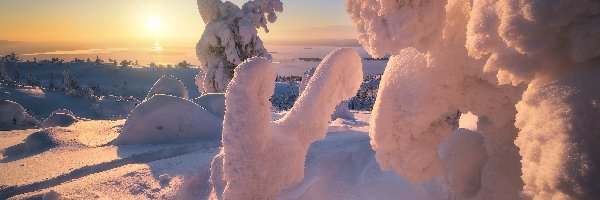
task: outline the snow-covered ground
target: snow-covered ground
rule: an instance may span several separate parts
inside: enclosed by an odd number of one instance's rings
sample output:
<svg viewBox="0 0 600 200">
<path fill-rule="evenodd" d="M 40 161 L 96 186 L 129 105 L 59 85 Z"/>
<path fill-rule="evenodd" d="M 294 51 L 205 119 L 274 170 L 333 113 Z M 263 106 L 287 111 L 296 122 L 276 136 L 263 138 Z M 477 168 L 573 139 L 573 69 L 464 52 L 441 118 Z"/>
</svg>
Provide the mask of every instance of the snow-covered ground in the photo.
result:
<svg viewBox="0 0 600 200">
<path fill-rule="evenodd" d="M 125 121 L 84 120 L 67 127 L 58 127 L 46 129 L 32 129 L 0 132 L 0 146 L 3 150 L 0 165 L 0 198 L 11 198 L 18 199 L 58 194 L 66 199 L 82 199 L 99 198 L 122 199 L 190 198 L 205 199 L 209 196 L 210 188 L 208 184 L 211 159 L 219 152 L 220 142 L 203 141 L 184 144 L 138 145 L 112 145 L 111 141 L 117 137 Z M 311 145 L 307 157 L 304 182 L 302 188 L 288 194 L 303 199 L 395 199 L 402 196 L 408 197 L 432 189 L 426 187 L 412 188 L 402 178 L 391 173 L 380 171 L 369 143 L 368 124 L 370 113 L 353 111 L 356 121 L 337 120 L 330 122 L 326 138 Z M 287 112 L 273 113 L 273 120 L 283 117 Z M 399 190 L 391 188 L 405 188 Z"/>
</svg>

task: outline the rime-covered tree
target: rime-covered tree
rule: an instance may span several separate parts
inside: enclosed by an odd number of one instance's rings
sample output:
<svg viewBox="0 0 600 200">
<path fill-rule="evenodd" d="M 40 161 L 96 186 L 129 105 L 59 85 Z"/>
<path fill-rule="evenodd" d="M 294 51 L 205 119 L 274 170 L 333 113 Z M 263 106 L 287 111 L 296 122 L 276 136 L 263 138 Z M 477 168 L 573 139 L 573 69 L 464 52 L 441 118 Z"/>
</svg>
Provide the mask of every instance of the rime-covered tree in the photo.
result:
<svg viewBox="0 0 600 200">
<path fill-rule="evenodd" d="M 40 82 L 37 79 L 33 73 L 28 73 L 27 78 L 27 84 L 31 86 L 40 86 Z"/>
<path fill-rule="evenodd" d="M 54 73 L 52 72 L 50 73 L 49 84 L 48 89 L 51 90 L 55 90 L 56 88 L 56 86 L 54 82 L 55 80 Z"/>
<path fill-rule="evenodd" d="M 224 92 L 229 82 L 233 77 L 236 66 L 245 60 L 252 57 L 264 57 L 271 60 L 271 56 L 266 50 L 261 39 L 257 35 L 257 29 L 262 28 L 268 33 L 267 23 L 273 23 L 277 19 L 276 12 L 283 12 L 283 3 L 279 0 L 253 0 L 245 3 L 241 9 L 236 5 L 228 1 L 224 2 L 220 0 L 198 0 L 199 11 L 206 25 L 205 30 L 201 38 L 196 47 L 197 56 L 201 64 L 202 72 L 197 76 L 196 81 L 200 92 Z"/>
<path fill-rule="evenodd" d="M 372 56 L 392 55 L 385 70 L 371 118 L 370 133 L 377 160 L 382 168 L 396 172 L 415 185 L 432 180 L 441 180 L 441 188 L 448 199 L 600 199 L 600 151 L 598 134 L 600 117 L 600 47 L 600 2 L 588 0 L 575 1 L 563 0 L 443 0 L 437 1 L 415 0 L 346 0 L 347 9 L 356 25 L 359 41 Z M 474 143 L 467 143 L 444 119 L 448 112 L 456 109 L 478 115 L 477 132 L 483 139 L 471 138 Z"/>
<path fill-rule="evenodd" d="M 6 74 L 5 63 L 5 57 L 0 57 L 0 82 L 8 81 L 10 79 L 7 73 Z"/>
</svg>

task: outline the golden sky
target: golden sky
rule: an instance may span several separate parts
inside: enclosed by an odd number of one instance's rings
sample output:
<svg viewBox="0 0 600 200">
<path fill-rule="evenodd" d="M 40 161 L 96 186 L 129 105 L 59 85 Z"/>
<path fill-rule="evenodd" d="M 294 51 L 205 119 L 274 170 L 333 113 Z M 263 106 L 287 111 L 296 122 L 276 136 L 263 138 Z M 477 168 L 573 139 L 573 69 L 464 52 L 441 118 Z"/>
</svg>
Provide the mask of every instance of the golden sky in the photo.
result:
<svg viewBox="0 0 600 200">
<path fill-rule="evenodd" d="M 52 42 L 96 44 L 106 46 L 119 46 L 146 45 L 158 39 L 162 43 L 173 45 L 191 46 L 195 45 L 201 35 L 204 28 L 204 24 L 197 11 L 196 0 L 0 0 L 0 40 L 35 42 Z M 344 0 L 284 0 L 284 12 L 279 14 L 278 22 L 270 25 L 271 32 L 267 34 L 261 33 L 261 37 L 266 40 L 346 39 L 354 38 L 353 27 L 344 9 Z M 244 0 L 232 0 L 240 6 Z"/>
</svg>

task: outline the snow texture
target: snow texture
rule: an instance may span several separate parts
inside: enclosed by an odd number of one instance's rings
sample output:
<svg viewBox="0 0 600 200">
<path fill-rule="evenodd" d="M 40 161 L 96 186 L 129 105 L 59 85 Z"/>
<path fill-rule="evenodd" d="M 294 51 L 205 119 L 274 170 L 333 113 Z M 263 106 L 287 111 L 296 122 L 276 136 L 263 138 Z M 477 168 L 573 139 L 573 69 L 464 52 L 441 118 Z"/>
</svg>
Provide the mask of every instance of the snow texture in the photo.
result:
<svg viewBox="0 0 600 200">
<path fill-rule="evenodd" d="M 42 128 L 46 128 L 58 126 L 62 127 L 66 127 L 71 125 L 77 122 L 78 120 L 76 116 L 70 111 L 68 110 L 61 109 L 55 111 L 47 118 L 42 122 Z"/>
<path fill-rule="evenodd" d="M 451 110 L 469 111 L 478 116 L 477 131 L 482 134 L 486 158 L 481 175 L 481 188 L 473 198 L 516 199 L 520 197 L 538 199 L 597 199 L 597 177 L 594 173 L 598 160 L 597 151 L 588 143 L 596 141 L 588 130 L 594 130 L 599 118 L 594 108 L 598 89 L 592 76 L 597 74 L 600 36 L 599 25 L 600 1 L 477 0 L 416 1 L 400 0 L 347 0 L 347 10 L 355 23 L 359 42 L 374 56 L 392 55 L 382 80 L 371 123 L 371 134 L 378 161 L 384 169 L 392 169 L 414 183 L 423 183 L 436 175 L 445 174 L 447 187 L 458 186 L 463 178 L 449 178 L 457 168 L 448 166 L 435 152 L 451 132 L 441 120 Z M 472 192 L 461 194 L 462 189 L 451 189 L 446 196 L 452 198 L 470 197 Z"/>
<path fill-rule="evenodd" d="M 204 94 L 201 96 L 193 100 L 193 102 L 199 105 L 214 115 L 220 118 L 224 118 L 225 112 L 225 94 L 223 93 L 207 93 L 209 94 Z"/>
<path fill-rule="evenodd" d="M 269 99 L 274 91 L 275 74 L 269 60 L 262 58 L 252 58 L 241 64 L 236 70 L 236 75 L 229 85 L 226 95 L 226 101 L 227 109 L 223 126 L 223 148 L 222 155 L 215 158 L 212 168 L 213 173 L 211 178 L 217 194 L 223 189 L 223 199 L 274 199 L 282 192 L 292 187 L 301 181 L 303 177 L 305 159 L 310 144 L 315 141 L 324 138 L 331 115 L 339 102 L 354 95 L 362 82 L 361 58 L 358 53 L 350 48 L 343 48 L 334 51 L 324 59 L 317 69 L 314 76 L 294 106 L 284 118 L 273 122 L 271 116 Z M 224 175 L 218 175 L 221 170 Z"/>
<path fill-rule="evenodd" d="M 331 117 L 331 120 L 335 120 L 339 118 L 349 120 L 355 120 L 353 115 L 348 107 L 348 101 L 345 100 L 336 106 L 335 110 Z M 315 72 L 316 68 L 311 68 L 311 69 L 305 72 L 301 82 L 300 85 L 300 92 L 304 91 L 306 88 L 311 79 Z"/>
<path fill-rule="evenodd" d="M 483 73 L 482 66 L 486 63 L 470 56 L 465 47 L 467 39 L 466 28 L 470 18 L 471 1 L 462 0 L 435 1 L 347 0 L 347 9 L 356 25 L 360 43 L 374 56 L 392 55 L 381 81 L 371 120 L 370 132 L 377 160 L 383 169 L 392 170 L 414 184 L 425 184 L 437 177 L 441 176 L 450 181 L 458 181 L 466 179 L 447 177 L 457 173 L 446 171 L 457 168 L 446 165 L 455 162 L 441 159 L 438 151 L 441 143 L 449 139 L 453 129 L 458 125 L 456 115 L 457 109 L 460 113 L 470 111 L 481 118 L 477 125 L 478 131 L 482 136 L 487 159 L 484 163 L 479 181 L 470 181 L 470 186 L 459 183 L 446 182 L 444 187 L 452 187 L 458 185 L 465 188 L 480 188 L 477 192 L 458 189 L 446 190 L 446 198 L 470 196 L 477 198 L 517 199 L 522 186 L 518 149 L 513 143 L 518 131 L 514 126 L 514 118 L 516 111 L 513 105 L 519 101 L 523 87 L 498 86 L 488 73 Z"/>
<path fill-rule="evenodd" d="M 148 99 L 157 94 L 162 94 L 174 96 L 183 98 L 184 99 L 189 99 L 188 91 L 184 84 L 178 79 L 171 75 L 165 74 L 167 75 L 162 76 L 152 87 L 149 92 L 146 98 L 147 99 Z"/>
<path fill-rule="evenodd" d="M 28 127 L 34 127 L 39 125 L 40 123 L 39 121 L 27 113 L 25 109 L 19 104 L 15 102 L 7 100 L 2 100 L 4 101 L 0 101 L 0 113 L 3 113 L 0 116 L 0 129 L 4 130 L 9 128 Z"/>
<path fill-rule="evenodd" d="M 134 109 L 129 116 L 120 135 L 113 143 L 117 145 L 130 144 L 154 144 L 177 143 L 186 143 L 194 141 L 207 140 L 214 140 L 219 139 L 222 127 L 220 119 L 196 104 L 188 100 L 172 96 L 158 94 L 143 102 Z"/>
<path fill-rule="evenodd" d="M 262 41 L 258 36 L 257 28 L 263 28 L 268 33 L 267 23 L 273 23 L 277 19 L 276 12 L 283 12 L 283 3 L 279 0 L 254 0 L 246 2 L 241 9 L 236 5 L 228 1 L 224 2 L 220 0 L 199 0 L 197 1 L 200 14 L 206 25 L 204 32 L 196 47 L 196 53 L 201 65 L 202 70 L 196 78 L 196 83 L 201 93 L 206 93 L 225 92 L 227 85 L 234 75 L 234 70 L 240 63 L 249 58 L 257 56 L 271 59 L 271 55 L 267 52 Z"/>
<path fill-rule="evenodd" d="M 515 143 L 520 149 L 520 153 L 523 157 L 521 161 L 523 165 L 523 179 L 525 183 L 524 192 L 528 197 L 535 199 L 599 199 L 600 195 L 598 180 L 600 176 L 600 151 L 598 133 L 600 128 L 600 71 L 597 67 L 590 71 L 580 71 L 548 84 L 537 86 L 530 86 L 523 96 L 523 101 L 517 104 L 518 113 L 516 117 L 516 125 L 521 131 Z"/>
</svg>

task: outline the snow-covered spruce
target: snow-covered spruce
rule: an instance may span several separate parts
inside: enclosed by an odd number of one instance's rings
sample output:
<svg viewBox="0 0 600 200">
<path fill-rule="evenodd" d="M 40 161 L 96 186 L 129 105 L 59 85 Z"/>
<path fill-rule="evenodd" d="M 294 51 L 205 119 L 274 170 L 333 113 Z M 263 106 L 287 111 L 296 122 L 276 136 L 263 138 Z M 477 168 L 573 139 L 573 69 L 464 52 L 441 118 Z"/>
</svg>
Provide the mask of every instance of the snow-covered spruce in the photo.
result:
<svg viewBox="0 0 600 200">
<path fill-rule="evenodd" d="M 513 123 L 515 112 L 514 104 L 519 101 L 523 87 L 498 86 L 494 76 L 484 73 L 482 69 L 484 62 L 470 57 L 465 47 L 466 40 L 466 28 L 470 18 L 469 13 L 471 2 L 467 0 L 427 1 L 364 0 L 348 0 L 347 5 L 348 11 L 356 25 L 360 43 L 374 56 L 382 56 L 388 53 L 392 55 L 382 78 L 372 116 L 370 133 L 377 160 L 383 169 L 393 170 L 414 184 L 437 182 L 444 184 L 446 198 L 459 197 L 517 199 L 522 186 L 518 148 L 513 144 L 518 132 Z M 449 114 L 453 115 L 458 110 L 464 113 L 470 111 L 480 117 L 478 132 L 482 134 L 487 158 L 482 169 L 481 176 L 450 178 L 455 172 L 447 171 L 457 168 L 445 165 L 456 162 L 446 160 L 442 161 L 438 153 L 439 145 L 450 137 L 454 124 L 450 125 L 445 121 Z M 468 186 L 447 181 L 471 179 L 481 180 L 468 182 L 476 185 Z M 475 193 L 460 188 L 480 188 Z M 446 182 L 439 182 L 436 176 L 445 177 Z M 463 174 L 471 176 L 475 174 Z"/>
<path fill-rule="evenodd" d="M 213 174 L 211 178 L 216 191 L 219 191 L 219 182 L 227 183 L 223 194 L 223 199 L 274 199 L 282 192 L 298 183 L 303 178 L 304 164 L 309 145 L 313 142 L 324 137 L 330 117 L 339 102 L 354 95 L 361 83 L 362 77 L 361 58 L 356 50 L 349 48 L 343 48 L 334 51 L 325 58 L 319 66 L 307 87 L 288 114 L 283 118 L 275 122 L 271 121 L 270 103 L 269 99 L 273 93 L 275 77 L 270 61 L 264 58 L 253 58 L 241 64 L 236 70 L 236 75 L 229 86 L 226 95 L 227 110 L 223 127 L 223 150 L 221 154 L 213 164 L 224 164 L 220 166 L 212 166 L 213 173 L 218 173 L 222 167 L 223 175 Z"/>
<path fill-rule="evenodd" d="M 40 122 L 36 119 L 27 113 L 25 109 L 19 104 L 15 102 L 7 100 L 2 100 L 4 101 L 0 101 L 0 113 L 2 113 L 0 116 L 0 130 L 6 130 L 18 128 L 33 128 L 39 126 Z"/>
<path fill-rule="evenodd" d="M 66 127 L 71 125 L 77 122 L 78 120 L 76 116 L 70 111 L 65 109 L 61 109 L 55 111 L 49 115 L 49 117 L 45 119 L 42 123 L 42 128 L 46 128 L 58 126 L 62 127 Z"/>
<path fill-rule="evenodd" d="M 132 111 L 127 120 L 122 131 L 118 137 L 113 143 L 117 145 L 132 144 L 153 144 L 176 143 L 184 143 L 202 140 L 217 140 L 221 136 L 222 120 L 191 101 L 177 97 L 167 95 L 157 94 L 140 104 Z"/>
<path fill-rule="evenodd" d="M 223 93 L 208 93 L 194 99 L 193 98 L 193 102 L 199 105 L 211 113 L 220 118 L 224 118 L 225 112 L 225 94 Z"/>
<path fill-rule="evenodd" d="M 349 0 L 346 4 L 359 33 L 359 41 L 372 55 L 381 56 L 388 52 L 393 56 L 386 70 L 373 115 L 371 127 L 378 159 L 382 167 L 392 169 L 415 182 L 422 182 L 448 169 L 432 152 L 447 133 L 427 124 L 440 119 L 439 115 L 452 109 L 471 111 L 480 117 L 478 132 L 482 133 L 487 157 L 481 176 L 481 188 L 474 198 L 517 199 L 521 190 L 526 198 L 543 199 L 557 198 L 592 199 L 600 198 L 600 193 L 593 189 L 598 178 L 595 174 L 599 160 L 596 149 L 587 142 L 597 142 L 587 130 L 596 130 L 595 123 L 586 123 L 600 119 L 593 107 L 597 99 L 595 81 L 585 74 L 596 74 L 600 49 L 597 44 L 600 40 L 599 21 L 600 3 L 593 1 L 568 1 L 560 0 L 544 1 L 526 0 L 516 3 L 511 0 L 487 1 L 483 0 L 411 1 L 379 0 Z M 465 196 L 457 193 L 460 188 L 449 189 L 448 198 Z M 520 148 L 520 153 L 513 143 L 516 137 L 515 116 L 520 132 L 516 143 Z M 411 157 L 426 158 L 416 164 Z M 458 184 L 446 183 L 449 188 Z M 552 147 L 552 151 L 546 151 L 546 147 Z M 523 94 L 525 84 L 528 90 Z M 403 126 L 395 126 L 399 121 Z M 447 171 L 446 178 L 452 173 Z"/>
<path fill-rule="evenodd" d="M 271 59 L 271 55 L 266 50 L 261 39 L 257 35 L 257 28 L 263 28 L 268 33 L 267 23 L 273 23 L 277 19 L 276 12 L 282 12 L 283 8 L 283 3 L 279 0 L 254 0 L 246 2 L 241 9 L 236 5 L 228 1 L 224 2 L 220 0 L 198 0 L 198 9 L 205 24 L 206 22 L 205 30 L 200 40 L 197 44 L 196 49 L 197 56 L 201 64 L 202 71 L 196 78 L 196 83 L 201 93 L 206 93 L 225 92 L 227 85 L 234 75 L 234 69 L 243 61 L 249 58 L 257 56 L 263 57 Z"/>
<path fill-rule="evenodd" d="M 167 74 L 161 77 L 152 87 L 149 92 L 146 98 L 147 99 L 148 99 L 157 94 L 162 94 L 174 96 L 184 98 L 182 99 L 187 99 L 189 98 L 188 93 L 188 91 L 184 84 L 178 79 L 171 75 Z"/>
<path fill-rule="evenodd" d="M 597 105 L 600 88 L 598 81 L 600 62 L 600 20 L 600 1 L 576 1 L 556 0 L 540 2 L 533 0 L 522 1 L 517 4 L 509 0 L 498 1 L 474 1 L 467 30 L 468 37 L 466 46 L 471 56 L 487 60 L 482 70 L 496 74 L 499 84 L 512 84 L 527 83 L 528 87 L 517 106 L 516 125 L 520 130 L 516 143 L 519 148 L 521 159 L 524 185 L 523 192 L 527 198 L 540 199 L 600 199 L 600 193 L 598 189 L 600 163 L 600 148 L 596 145 L 600 140 L 597 136 L 600 117 Z"/>
</svg>

